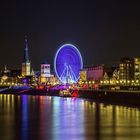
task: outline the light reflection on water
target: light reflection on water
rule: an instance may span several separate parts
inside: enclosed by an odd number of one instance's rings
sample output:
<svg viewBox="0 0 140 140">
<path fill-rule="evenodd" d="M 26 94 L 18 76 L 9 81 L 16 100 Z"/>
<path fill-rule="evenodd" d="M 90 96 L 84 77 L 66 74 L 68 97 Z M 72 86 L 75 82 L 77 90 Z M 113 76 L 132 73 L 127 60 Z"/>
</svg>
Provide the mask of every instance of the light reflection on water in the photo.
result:
<svg viewBox="0 0 140 140">
<path fill-rule="evenodd" d="M 24 96 L 4 95 L 0 94 L 0 140 L 20 140 L 18 139 L 25 140 L 31 139 L 47 140 L 45 139 L 52 140 L 97 140 L 140 140 L 140 110 L 137 108 L 133 108 L 120 106 L 116 106 L 101 104 L 86 100 L 81 99 L 63 98 L 58 97 L 36 96 L 32 96 L 22 95 Z"/>
</svg>

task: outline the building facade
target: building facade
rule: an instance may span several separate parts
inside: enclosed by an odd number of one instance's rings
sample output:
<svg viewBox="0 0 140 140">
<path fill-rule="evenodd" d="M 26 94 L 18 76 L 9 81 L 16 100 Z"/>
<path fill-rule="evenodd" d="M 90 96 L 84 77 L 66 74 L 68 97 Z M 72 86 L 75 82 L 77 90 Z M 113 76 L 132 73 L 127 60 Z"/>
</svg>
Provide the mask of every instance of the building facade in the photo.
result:
<svg viewBox="0 0 140 140">
<path fill-rule="evenodd" d="M 44 63 L 42 63 L 41 66 L 41 71 L 40 78 L 40 82 L 44 84 L 48 83 L 50 80 L 51 75 L 50 64 Z"/>
<path fill-rule="evenodd" d="M 86 69 L 82 69 L 81 71 L 80 69 L 80 81 L 83 82 L 87 81 L 87 70 Z"/>
<path fill-rule="evenodd" d="M 134 58 L 134 80 L 140 80 L 140 57 L 136 57 L 138 58 Z"/>
<path fill-rule="evenodd" d="M 96 66 L 98 67 L 93 67 L 92 69 L 92 67 L 87 69 L 87 80 L 90 81 L 97 81 L 98 82 L 103 78 L 104 74 L 104 67 L 102 66 Z"/>
<path fill-rule="evenodd" d="M 119 65 L 119 80 L 124 81 L 122 82 L 127 83 L 127 81 L 134 79 L 134 67 L 133 60 L 129 58 L 122 58 Z"/>
<path fill-rule="evenodd" d="M 98 82 L 103 78 L 104 74 L 104 67 L 102 66 L 97 66 L 95 67 L 89 67 L 84 69 L 80 71 L 80 81 L 94 81 Z"/>
</svg>

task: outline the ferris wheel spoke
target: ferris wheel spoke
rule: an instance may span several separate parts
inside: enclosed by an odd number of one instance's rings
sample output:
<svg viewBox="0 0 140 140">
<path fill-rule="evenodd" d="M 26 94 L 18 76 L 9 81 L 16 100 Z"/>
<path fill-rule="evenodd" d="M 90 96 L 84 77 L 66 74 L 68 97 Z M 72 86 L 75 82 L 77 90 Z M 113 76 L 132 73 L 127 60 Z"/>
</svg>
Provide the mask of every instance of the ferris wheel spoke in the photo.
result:
<svg viewBox="0 0 140 140">
<path fill-rule="evenodd" d="M 72 69 L 70 65 L 70 71 L 72 76 L 74 80 L 75 82 L 77 78 L 76 78 L 75 74 Z"/>
<path fill-rule="evenodd" d="M 65 68 L 60 76 L 60 80 L 62 81 L 66 81 L 65 78 L 65 73 L 67 72 L 66 67 Z"/>
</svg>

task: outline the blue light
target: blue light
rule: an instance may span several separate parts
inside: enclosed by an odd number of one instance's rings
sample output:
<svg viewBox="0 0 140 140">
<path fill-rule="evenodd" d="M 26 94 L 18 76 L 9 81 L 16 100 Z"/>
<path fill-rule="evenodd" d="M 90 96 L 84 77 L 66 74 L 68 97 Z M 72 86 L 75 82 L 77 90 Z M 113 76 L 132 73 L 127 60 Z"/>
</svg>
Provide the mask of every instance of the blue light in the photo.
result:
<svg viewBox="0 0 140 140">
<path fill-rule="evenodd" d="M 64 45 L 58 49 L 58 50 L 55 56 L 54 63 L 54 67 L 56 75 L 59 80 L 62 84 L 71 83 L 75 83 L 77 82 L 79 78 L 79 72 L 81 71 L 79 70 L 83 68 L 83 64 L 82 57 L 79 51 L 74 45 L 70 44 L 66 44 Z"/>
</svg>

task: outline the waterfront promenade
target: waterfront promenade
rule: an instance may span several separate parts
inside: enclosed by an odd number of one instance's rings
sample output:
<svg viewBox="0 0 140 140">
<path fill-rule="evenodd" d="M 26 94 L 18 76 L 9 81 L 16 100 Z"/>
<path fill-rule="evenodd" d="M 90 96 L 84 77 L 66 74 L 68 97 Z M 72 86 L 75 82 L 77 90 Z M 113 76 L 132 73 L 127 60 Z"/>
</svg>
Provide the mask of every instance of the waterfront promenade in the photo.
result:
<svg viewBox="0 0 140 140">
<path fill-rule="evenodd" d="M 77 93 L 78 94 L 77 96 L 78 98 L 82 98 L 94 100 L 100 102 L 114 104 L 118 104 L 132 106 L 139 106 L 140 108 L 140 91 L 138 90 L 134 91 L 124 90 L 106 90 L 100 89 L 102 90 L 85 89 L 79 89 Z M 49 88 L 51 89 L 38 89 L 26 87 L 18 88 L 12 88 L 4 87 L 6 88 L 1 88 L 0 93 L 3 94 L 23 95 L 35 95 L 52 96 L 59 96 L 59 88 L 58 90 L 54 89 L 56 90 Z M 74 92 L 74 89 L 73 90 Z"/>
</svg>

